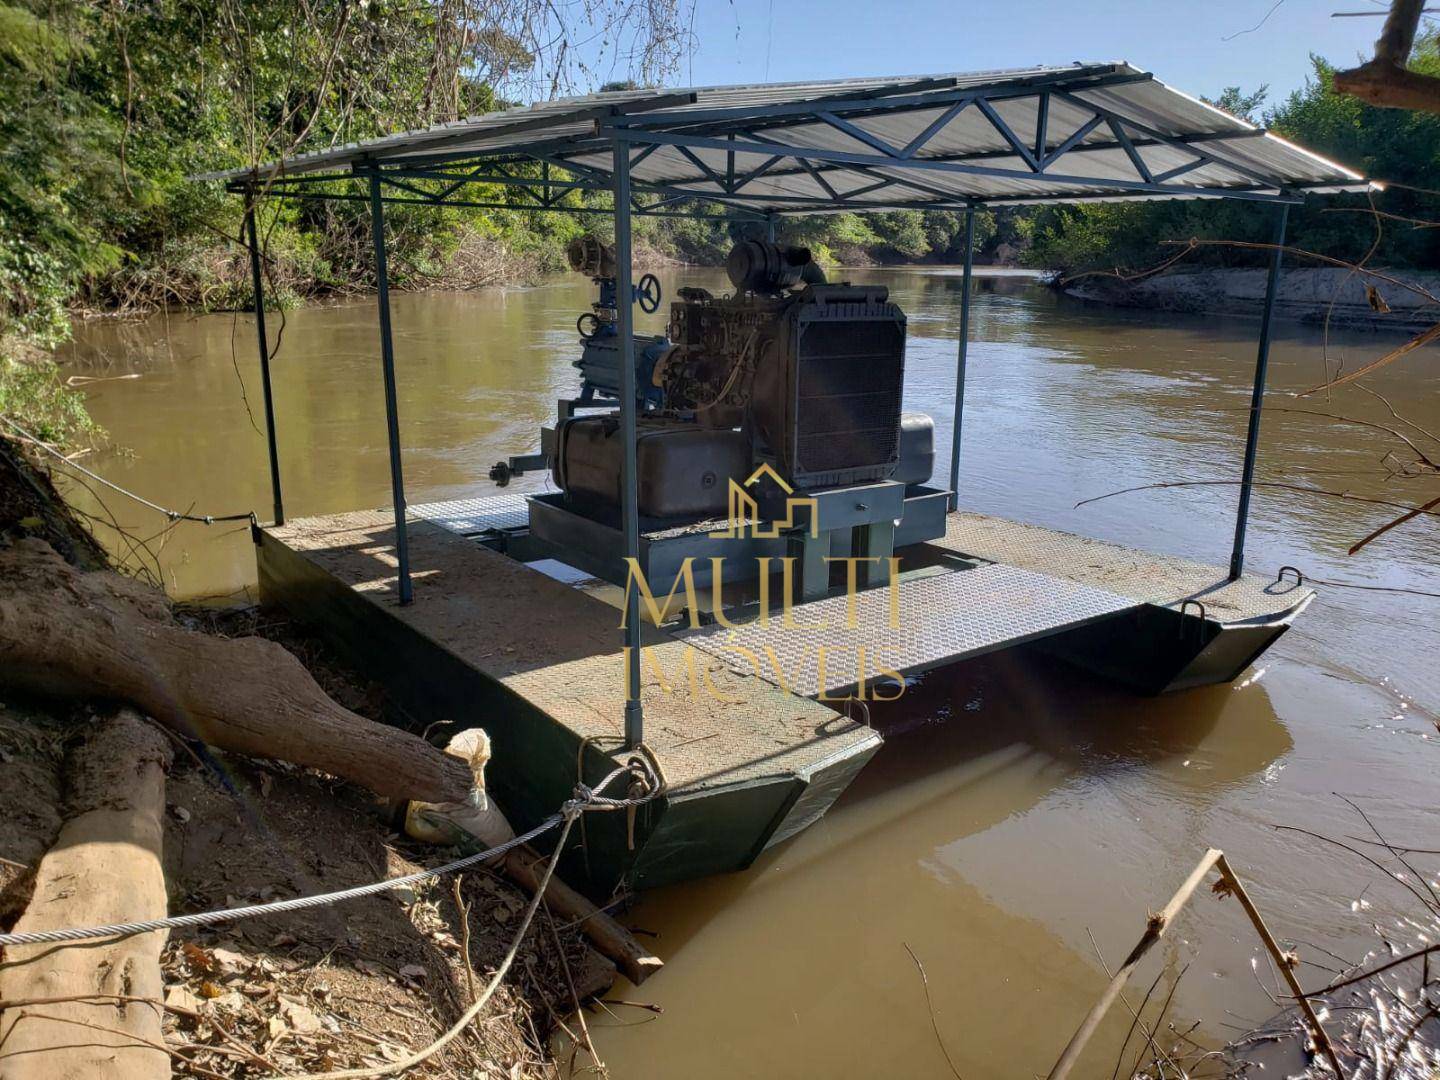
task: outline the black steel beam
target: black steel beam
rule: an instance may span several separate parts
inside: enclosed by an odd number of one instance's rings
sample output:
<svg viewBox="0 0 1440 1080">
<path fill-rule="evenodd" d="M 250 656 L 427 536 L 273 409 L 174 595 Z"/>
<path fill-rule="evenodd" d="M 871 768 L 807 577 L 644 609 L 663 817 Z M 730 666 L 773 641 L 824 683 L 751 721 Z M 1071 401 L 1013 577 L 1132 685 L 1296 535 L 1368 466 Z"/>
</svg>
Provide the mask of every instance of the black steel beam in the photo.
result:
<svg viewBox="0 0 1440 1080">
<path fill-rule="evenodd" d="M 1229 575 L 1230 580 L 1238 580 L 1243 573 L 1246 537 L 1256 461 L 1265 388 L 1267 378 L 1274 309 L 1279 280 L 1289 207 L 1282 206 L 1277 215 L 1258 344 L 1256 365 L 1252 390 Z"/>
<path fill-rule="evenodd" d="M 441 204 L 418 198 L 381 197 L 384 205 L 475 208 L 532 213 L 543 212 L 566 213 L 582 215 L 609 215 L 614 212 L 609 208 L 568 205 L 555 203 L 548 206 L 529 204 L 492 202 L 472 200 L 451 200 Z M 702 220 L 745 220 L 764 221 L 764 212 L 733 206 L 728 213 L 645 210 L 642 216 Z M 370 196 L 358 194 L 336 194 L 305 192 L 273 192 L 271 198 L 299 201 L 329 201 L 370 203 Z M 717 202 L 715 198 L 705 193 L 683 192 L 684 198 L 707 202 Z M 646 189 L 644 194 L 658 193 Z"/>
<path fill-rule="evenodd" d="M 750 153 L 785 156 L 809 162 L 826 161 L 886 168 L 978 176 L 1027 182 L 1043 179 L 1055 184 L 1085 188 L 1107 188 L 1119 193 L 1135 192 L 1144 194 L 1224 197 L 1247 189 L 1174 186 L 1139 181 L 1060 174 L 1023 172 L 928 158 L 901 161 L 881 155 L 771 143 L 747 142 L 741 145 Z M 617 129 L 620 138 L 639 144 L 656 142 L 666 145 L 684 146 L 691 149 L 727 149 L 727 140 L 640 130 Z M 1277 180 L 1265 179 L 1264 186 L 1277 190 L 1282 186 Z M 1244 169 L 1217 162 L 1244 174 Z"/>
<path fill-rule="evenodd" d="M 1129 118 L 1065 92 L 1057 92 L 1061 97 L 1077 107 L 1089 110 L 1108 121 L 1116 121 L 1150 138 L 1165 144 L 1173 143 L 1172 137 L 1141 122 Z M 1200 146 L 1190 142 L 1184 146 L 1190 153 L 1212 164 L 1228 169 L 1257 183 L 1277 187 L 1283 186 L 1283 181 L 1266 175 L 1241 164 L 1217 156 Z"/>
<path fill-rule="evenodd" d="M 393 166 L 384 171 L 389 176 L 452 181 L 450 193 L 469 182 L 518 187 L 543 185 L 543 180 L 527 177 L 508 178 L 492 174 L 459 177 L 443 169 L 477 164 L 473 153 L 453 161 L 419 166 Z M 552 164 L 585 179 L 552 182 L 574 190 L 610 190 L 610 173 L 552 153 L 529 158 L 507 155 L 493 164 L 535 162 Z M 1126 148 L 1116 140 L 1080 145 L 1082 139 L 1107 120 L 1098 114 L 1048 153 L 1041 163 L 1043 171 L 1065 154 L 1088 154 Z M 1168 145 L 1180 149 L 1233 139 L 1261 137 L 1266 133 L 1258 129 L 1197 134 L 1164 139 L 1130 137 L 1132 149 Z M 924 161 L 966 164 L 1017 157 L 1012 147 L 975 153 L 933 156 Z M 800 167 L 775 169 L 776 159 L 760 165 L 752 174 L 738 176 L 735 185 L 736 192 L 763 174 L 777 179 L 811 174 L 811 169 Z M 278 196 L 292 185 L 306 185 L 350 179 L 350 173 L 283 177 L 273 182 L 270 193 Z M 1206 164 L 1229 166 L 1229 162 L 1209 154 L 1197 154 L 1196 159 L 1154 178 L 1158 184 Z M 936 132 L 927 130 L 902 151 L 896 167 L 903 167 L 909 156 Z M 648 181 L 632 176 L 633 190 L 650 190 L 656 185 L 688 182 L 683 179 L 668 181 Z M 841 164 L 826 166 L 811 166 L 820 176 L 851 171 L 856 166 Z M 632 157 L 632 167 L 660 146 L 654 142 Z M 595 154 L 600 147 L 579 148 L 569 144 L 563 148 L 572 153 Z M 464 205 L 450 202 L 448 192 L 443 200 L 427 195 L 436 205 Z M 709 169 L 713 182 L 720 187 L 717 173 Z M 939 131 L 944 115 L 931 124 Z M 702 198 L 713 193 L 696 192 Z M 969 106 L 973 98 L 959 104 Z"/>
<path fill-rule="evenodd" d="M 974 211 L 968 209 L 965 214 L 964 246 L 965 250 L 957 362 L 956 385 L 952 430 L 952 453 L 950 467 L 950 507 L 952 511 L 958 509 L 959 477 L 959 468 L 962 439 L 964 398 L 967 369 L 967 360 L 973 269 Z"/>
<path fill-rule="evenodd" d="M 398 566 L 398 582 L 399 600 L 402 605 L 412 603 L 413 591 L 410 571 L 398 410 L 388 286 L 388 274 L 381 178 L 374 171 L 370 175 L 370 202 L 377 291 L 378 317 L 395 531 L 395 547 Z"/>
<path fill-rule="evenodd" d="M 632 254 L 630 208 L 630 147 L 617 139 L 614 144 L 614 180 L 617 335 L 621 345 L 620 368 L 621 435 L 624 448 L 621 482 L 624 551 L 630 573 L 639 574 L 639 536 L 637 438 L 637 380 L 633 320 Z M 626 675 L 624 722 L 626 748 L 633 749 L 643 742 L 643 705 L 641 699 L 641 653 L 640 594 L 638 586 L 627 583 L 624 605 L 623 634 Z"/>
<path fill-rule="evenodd" d="M 279 465 L 276 424 L 274 410 L 269 348 L 266 324 L 262 266 L 261 261 L 261 247 L 253 201 L 246 204 L 245 223 L 249 238 L 249 251 L 262 385 L 263 409 L 265 419 L 274 524 L 284 525 L 284 514 Z"/>
</svg>

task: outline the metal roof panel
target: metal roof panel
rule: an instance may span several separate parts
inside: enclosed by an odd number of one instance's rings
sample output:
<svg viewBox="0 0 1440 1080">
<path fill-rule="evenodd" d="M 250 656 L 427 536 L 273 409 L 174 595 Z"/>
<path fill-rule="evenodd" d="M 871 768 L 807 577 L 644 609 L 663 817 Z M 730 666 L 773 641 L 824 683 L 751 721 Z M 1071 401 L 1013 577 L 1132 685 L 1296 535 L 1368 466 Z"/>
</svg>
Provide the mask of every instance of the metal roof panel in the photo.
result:
<svg viewBox="0 0 1440 1080">
<path fill-rule="evenodd" d="M 1190 97 L 1124 62 L 1068 65 L 923 76 L 609 92 L 548 101 L 292 157 L 257 170 L 233 169 L 196 178 L 238 182 L 305 175 L 500 157 L 570 159 L 602 179 L 612 168 L 614 139 L 669 141 L 648 153 L 631 172 L 635 189 L 682 188 L 759 211 L 794 212 L 848 205 L 847 192 L 861 191 L 888 177 L 895 183 L 855 197 L 852 205 L 927 205 L 963 200 L 1176 197 L 1277 194 L 1290 189 L 1357 190 L 1365 185 L 1360 175 Z M 785 148 L 784 158 L 760 177 L 727 191 L 730 154 L 740 179 L 766 162 L 775 151 L 749 143 Z M 1043 163 L 1034 158 L 1042 108 L 1046 114 Z"/>
</svg>

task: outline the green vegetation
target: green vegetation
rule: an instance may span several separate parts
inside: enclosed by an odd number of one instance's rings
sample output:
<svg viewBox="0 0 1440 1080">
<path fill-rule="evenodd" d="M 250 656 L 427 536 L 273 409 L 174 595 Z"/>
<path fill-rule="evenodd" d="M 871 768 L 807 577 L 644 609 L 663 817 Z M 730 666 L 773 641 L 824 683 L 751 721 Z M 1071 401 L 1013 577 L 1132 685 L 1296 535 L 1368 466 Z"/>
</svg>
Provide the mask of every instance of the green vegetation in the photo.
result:
<svg viewBox="0 0 1440 1080">
<path fill-rule="evenodd" d="M 0 407 L 55 439 L 70 440 L 88 429 L 80 397 L 58 382 L 47 351 L 68 338 L 72 311 L 144 311 L 164 304 L 227 310 L 252 304 L 248 262 L 234 242 L 242 225 L 239 200 L 184 176 L 458 118 L 496 107 L 498 86 L 542 97 L 589 77 L 582 65 L 545 47 L 580 28 L 555 24 L 565 16 L 600 21 L 612 40 L 625 30 L 636 77 L 658 83 L 679 55 L 679 3 L 660 0 L 641 6 L 602 0 L 575 17 L 565 8 L 507 0 L 478 7 L 459 0 L 311 0 L 302 6 L 276 0 L 155 0 L 142 4 L 57 0 L 0 0 L 0 341 Z M 560 268 L 566 240 L 602 218 L 478 210 L 393 207 L 391 273 L 397 288 L 512 280 Z M 370 285 L 369 223 L 363 203 L 264 204 L 261 222 L 274 301 L 292 305 L 310 296 L 366 288 Z M 802 223 L 795 233 L 833 260 L 955 259 L 958 226 L 952 215 L 891 213 L 869 221 L 846 215 Z M 637 221 L 637 243 L 689 261 L 716 261 L 729 248 L 734 227 L 709 221 Z M 992 238 L 995 224 L 985 215 L 980 235 Z"/>
<path fill-rule="evenodd" d="M 214 310 L 251 304 L 247 259 L 233 242 L 240 229 L 240 201 L 184 176 L 451 119 L 495 107 L 494 87 L 541 75 L 542 42 L 585 28 L 557 25 L 561 9 L 510 0 L 477 7 L 459 0 L 408 3 L 403 0 L 314 0 L 298 5 L 277 0 L 151 0 L 143 5 L 82 0 L 0 0 L 0 341 L 0 408 L 50 439 L 70 440 L 88 428 L 80 398 L 60 383 L 46 351 L 67 339 L 72 310 L 144 310 L 168 303 Z M 552 265 L 574 223 L 530 220 L 527 216 L 403 208 L 394 214 L 392 271 L 399 287 L 462 275 L 469 282 Z M 354 204 L 268 206 L 261 221 L 274 295 L 284 304 L 318 293 L 366 287 L 370 271 L 368 220 Z M 676 3 L 656 0 L 641 11 L 602 0 L 579 13 L 632 41 L 637 74 L 657 79 L 676 54 Z M 563 88 L 579 69 L 561 62 L 545 68 L 546 90 Z"/>
<path fill-rule="evenodd" d="M 1440 193 L 1432 191 L 1440 166 L 1440 116 L 1404 110 L 1371 107 L 1333 90 L 1333 65 L 1313 56 L 1314 73 L 1305 86 L 1268 111 L 1261 111 L 1267 88 L 1248 94 L 1228 87 L 1214 103 L 1391 186 L 1375 199 L 1375 208 L 1404 220 L 1375 217 L 1365 195 L 1331 196 L 1291 212 L 1287 243 L 1299 248 L 1358 261 L 1378 242 L 1371 260 L 1376 265 L 1430 269 L 1440 268 L 1440 232 L 1421 223 L 1440 221 Z M 1117 267 L 1135 269 L 1152 266 L 1176 252 L 1162 243 L 1193 238 L 1270 243 L 1272 212 L 1246 203 L 1204 201 L 1047 208 L 1034 214 L 1034 244 L 1026 256 L 1028 263 L 1068 273 Z M 1264 260 L 1263 252 L 1219 246 L 1202 248 L 1187 256 L 1193 265 L 1255 265 Z M 1433 29 L 1418 40 L 1409 66 L 1425 74 L 1440 75 L 1440 37 Z"/>
<path fill-rule="evenodd" d="M 151 0 L 143 5 L 82 0 L 0 0 L 0 390 L 0 407 L 63 440 L 87 430 L 80 398 L 57 381 L 46 351 L 66 340 L 73 310 L 142 311 L 165 305 L 227 310 L 251 305 L 248 263 L 234 239 L 240 231 L 240 200 L 184 176 L 439 122 L 495 107 L 502 95 L 537 97 L 585 83 L 590 74 L 576 61 L 546 53 L 561 8 L 511 0 L 476 6 L 461 0 L 312 0 L 299 6 L 279 0 Z M 1268 216 L 1250 204 L 1167 203 L 980 213 L 976 220 L 980 260 L 1020 258 L 1067 270 L 1152 264 L 1166 254 L 1159 242 L 1190 237 L 1266 240 Z M 392 276 L 398 288 L 518 280 L 561 267 L 565 241 L 604 218 L 489 210 L 392 207 Z M 1440 153 L 1440 117 L 1371 108 L 1332 92 L 1329 66 L 1316 58 L 1314 80 L 1263 116 L 1269 126 L 1378 177 L 1424 188 Z M 282 304 L 370 286 L 369 222 L 363 203 L 263 203 L 261 222 L 273 301 Z M 785 223 L 781 237 L 809 245 L 828 262 L 955 262 L 961 258 L 962 220 L 953 213 L 894 211 L 862 217 L 845 213 Z M 666 79 L 684 41 L 677 0 L 636 5 L 598 0 L 584 14 L 637 41 L 634 74 L 647 83 Z M 1295 214 L 1292 235 L 1298 245 L 1358 258 L 1375 239 L 1376 220 L 1359 196 Z M 741 226 L 705 221 L 644 219 L 636 222 L 637 244 L 688 262 L 720 260 Z M 1435 266 L 1440 259 L 1438 232 L 1387 221 L 1375 258 L 1398 266 Z M 1383 210 L 1405 217 L 1440 218 L 1440 196 L 1398 187 L 1384 196 Z M 1232 111 L 1253 115 L 1265 97 L 1230 88 L 1217 100 Z M 1417 46 L 1415 67 L 1440 73 L 1440 48 L 1433 33 Z M 1212 247 L 1194 258 L 1217 263 L 1254 262 L 1254 252 Z"/>
</svg>

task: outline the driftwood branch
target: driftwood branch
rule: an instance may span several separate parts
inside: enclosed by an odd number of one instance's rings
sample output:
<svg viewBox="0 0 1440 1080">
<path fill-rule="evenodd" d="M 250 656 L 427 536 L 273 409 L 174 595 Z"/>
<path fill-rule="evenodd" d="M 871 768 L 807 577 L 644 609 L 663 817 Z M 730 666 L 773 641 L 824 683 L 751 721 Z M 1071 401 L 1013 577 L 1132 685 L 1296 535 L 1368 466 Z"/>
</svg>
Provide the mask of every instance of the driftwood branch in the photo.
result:
<svg viewBox="0 0 1440 1080">
<path fill-rule="evenodd" d="M 1220 877 L 1213 887 L 1217 894 L 1237 898 L 1269 954 L 1281 971 L 1304 1015 L 1318 1051 L 1322 1053 L 1337 1078 L 1343 1078 L 1344 1074 L 1332 1044 L 1319 1018 L 1302 991 L 1294 974 L 1297 958 L 1281 950 L 1253 902 L 1219 849 L 1209 849 L 1161 911 L 1150 915 L 1144 933 L 1110 980 L 1105 989 L 1085 1017 L 1048 1075 L 1048 1080 L 1062 1080 L 1069 1075 L 1083 1051 L 1140 961 L 1164 935 L 1175 918 L 1213 869 Z"/>
<path fill-rule="evenodd" d="M 1246 890 L 1222 854 L 1217 861 L 1217 867 L 1222 877 L 1214 888 L 1220 895 L 1234 895 L 1238 900 L 1286 982 L 1299 1006 L 1311 1031 L 1316 1049 L 1324 1055 L 1336 1077 L 1344 1078 L 1344 1074 L 1333 1046 L 1320 1019 L 1298 983 L 1295 970 L 1299 963 L 1297 954 L 1282 951 Z"/>
<path fill-rule="evenodd" d="M 577 926 L 600 953 L 613 961 L 632 983 L 638 986 L 663 967 L 663 961 L 651 952 L 627 929 L 610 915 L 595 905 L 556 876 L 551 876 L 544 897 L 547 908 L 570 924 Z M 527 845 L 508 852 L 502 865 L 506 876 L 532 893 L 539 887 L 543 878 L 544 857 Z"/>
</svg>

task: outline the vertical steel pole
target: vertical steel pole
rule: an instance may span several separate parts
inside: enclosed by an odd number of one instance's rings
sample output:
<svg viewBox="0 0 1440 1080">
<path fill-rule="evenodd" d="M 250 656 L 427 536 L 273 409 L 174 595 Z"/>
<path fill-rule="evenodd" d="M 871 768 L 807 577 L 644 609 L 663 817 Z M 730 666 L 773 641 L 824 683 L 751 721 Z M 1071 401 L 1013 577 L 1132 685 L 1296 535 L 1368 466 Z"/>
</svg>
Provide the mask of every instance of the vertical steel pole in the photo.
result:
<svg viewBox="0 0 1440 1080">
<path fill-rule="evenodd" d="M 1274 306 L 1279 278 L 1289 210 L 1289 204 L 1282 204 L 1277 216 L 1266 290 L 1249 415 L 1246 442 L 1229 576 L 1230 580 L 1238 580 L 1243 572 L 1246 534 L 1257 452 L 1264 393 L 1267 375 Z"/>
<path fill-rule="evenodd" d="M 621 349 L 621 434 L 623 442 L 622 511 L 624 545 L 629 567 L 639 568 L 639 532 L 637 458 L 637 396 L 633 320 L 630 163 L 628 143 L 616 138 L 613 144 L 613 180 L 614 184 L 617 328 Z M 634 748 L 643 741 L 643 707 L 640 697 L 641 675 L 640 591 L 633 587 L 627 590 L 625 612 L 626 697 L 624 711 L 624 734 L 627 748 Z"/>
<path fill-rule="evenodd" d="M 252 283 L 259 350 L 264 412 L 266 427 L 274 525 L 284 525 L 284 515 L 278 457 L 277 437 L 273 403 L 269 348 L 265 317 L 263 281 L 258 230 L 252 193 L 247 192 L 245 223 L 249 237 Z"/>
<path fill-rule="evenodd" d="M 766 216 L 766 238 L 771 244 L 775 243 L 776 237 L 776 217 L 773 213 Z"/>
<path fill-rule="evenodd" d="M 395 524 L 395 547 L 398 566 L 399 599 L 401 604 L 409 604 L 413 598 L 409 561 L 405 498 L 404 494 L 392 332 L 388 290 L 388 273 L 384 229 L 384 215 L 379 172 L 373 170 L 369 173 L 371 214 L 377 291 L 378 313 L 393 505 Z"/>
<path fill-rule="evenodd" d="M 958 509 L 958 488 L 969 329 L 969 321 L 973 265 L 974 209 L 966 209 L 965 214 L 964 249 L 965 253 L 962 286 L 961 308 L 952 435 L 952 451 L 949 479 L 951 492 L 950 507 L 952 511 Z"/>
</svg>

